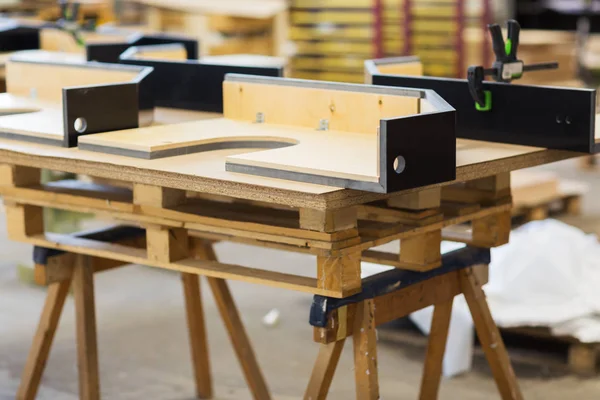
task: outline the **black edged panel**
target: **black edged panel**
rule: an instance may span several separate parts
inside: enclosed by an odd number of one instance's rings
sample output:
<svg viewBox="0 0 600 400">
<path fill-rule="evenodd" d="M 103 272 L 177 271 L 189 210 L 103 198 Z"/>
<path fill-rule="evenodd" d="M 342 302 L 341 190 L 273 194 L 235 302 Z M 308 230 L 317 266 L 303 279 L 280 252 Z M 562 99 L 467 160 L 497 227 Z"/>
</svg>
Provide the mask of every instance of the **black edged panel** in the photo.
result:
<svg viewBox="0 0 600 400">
<path fill-rule="evenodd" d="M 326 327 L 328 317 L 332 311 L 343 306 L 378 297 L 394 292 L 447 273 L 482 264 L 489 264 L 491 260 L 491 254 L 489 249 L 467 247 L 447 253 L 442 256 L 442 265 L 438 268 L 424 272 L 396 269 L 389 270 L 363 279 L 361 292 L 345 298 L 337 298 L 315 295 L 310 310 L 309 322 L 313 327 Z"/>
<path fill-rule="evenodd" d="M 0 28 L 0 52 L 11 52 L 25 50 L 40 49 L 40 32 L 38 28 L 15 25 L 12 25 L 4 29 Z"/>
<path fill-rule="evenodd" d="M 138 85 L 134 82 L 125 84 L 103 85 L 85 87 L 67 88 L 63 89 L 64 147 L 76 147 L 78 136 L 103 132 L 135 128 L 139 127 Z M 76 121 L 80 117 L 79 125 L 80 133 L 76 128 Z M 81 129 L 83 125 L 86 129 Z"/>
<path fill-rule="evenodd" d="M 534 86 L 489 82 L 484 82 L 484 90 L 491 92 L 492 107 L 490 111 L 478 111 L 470 94 L 467 81 L 462 79 L 385 75 L 377 75 L 373 75 L 373 84 L 387 86 L 420 88 L 433 90 L 457 110 L 456 124 L 457 128 L 457 137 L 478 140 L 540 147 L 589 153 L 595 153 L 595 124 L 596 90 Z"/>
<path fill-rule="evenodd" d="M 382 120 L 380 127 L 380 181 L 386 193 L 455 180 L 456 174 L 456 150 L 455 119 L 456 111 L 448 111 L 414 115 L 399 118 Z"/>
<path fill-rule="evenodd" d="M 222 85 L 226 74 L 232 73 L 276 77 L 282 77 L 284 68 L 276 67 L 251 67 L 227 65 L 207 64 L 195 61 L 179 62 L 173 61 L 142 60 L 121 58 L 120 62 L 124 64 L 153 67 L 153 71 L 148 78 L 153 92 L 154 106 L 160 107 L 178 108 L 201 111 L 223 113 L 223 98 Z"/>
<path fill-rule="evenodd" d="M 182 44 L 186 50 L 187 60 L 198 59 L 198 41 L 188 38 L 171 35 L 164 35 L 158 34 L 156 35 L 150 35 L 136 36 L 124 42 L 118 43 L 94 43 L 86 44 L 86 55 L 87 61 L 94 61 L 108 63 L 119 63 L 119 56 L 128 49 L 135 46 L 169 44 Z"/>
</svg>

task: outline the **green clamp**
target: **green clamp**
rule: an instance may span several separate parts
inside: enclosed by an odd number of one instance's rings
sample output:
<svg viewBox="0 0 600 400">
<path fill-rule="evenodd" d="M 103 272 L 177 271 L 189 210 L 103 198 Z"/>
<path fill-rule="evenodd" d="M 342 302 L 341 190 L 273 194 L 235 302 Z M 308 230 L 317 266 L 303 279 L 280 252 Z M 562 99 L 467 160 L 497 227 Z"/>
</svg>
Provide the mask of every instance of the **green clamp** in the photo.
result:
<svg viewBox="0 0 600 400">
<path fill-rule="evenodd" d="M 485 105 L 483 106 L 476 102 L 475 105 L 476 109 L 483 112 L 490 111 L 492 107 L 492 98 L 491 91 L 484 91 Z"/>
</svg>

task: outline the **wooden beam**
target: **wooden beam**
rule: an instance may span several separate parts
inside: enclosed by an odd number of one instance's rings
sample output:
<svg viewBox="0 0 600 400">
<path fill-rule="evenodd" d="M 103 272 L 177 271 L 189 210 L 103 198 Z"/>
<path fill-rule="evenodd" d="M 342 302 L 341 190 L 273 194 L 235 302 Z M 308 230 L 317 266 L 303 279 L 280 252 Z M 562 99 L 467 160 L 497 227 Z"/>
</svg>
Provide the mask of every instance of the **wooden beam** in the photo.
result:
<svg viewBox="0 0 600 400">
<path fill-rule="evenodd" d="M 478 337 L 480 341 L 491 369 L 499 391 L 503 399 L 522 400 L 523 396 L 518 385 L 515 374 L 501 336 L 499 331 L 492 317 L 483 291 L 480 283 L 470 267 L 463 270 L 459 271 L 460 281 L 460 285 L 472 315 Z"/>
<path fill-rule="evenodd" d="M 191 349 L 192 361 L 196 386 L 196 394 L 199 399 L 210 399 L 213 395 L 213 391 L 206 332 L 205 321 L 200 288 L 199 276 L 194 274 L 182 273 L 181 276 L 184 292 L 188 330 Z"/>
<path fill-rule="evenodd" d="M 79 380 L 79 398 L 85 400 L 100 400 L 100 394 L 97 340 L 96 325 L 93 271 L 90 262 L 90 258 L 85 256 L 80 256 L 75 269 L 73 279 L 73 290 L 75 302 L 77 345 Z"/>
<path fill-rule="evenodd" d="M 375 302 L 372 300 L 367 300 L 357 304 L 354 325 L 353 343 L 354 353 L 354 365 L 357 400 L 379 400 L 379 395 L 378 373 L 377 358 L 377 345 L 375 315 Z"/>
<path fill-rule="evenodd" d="M 326 344 L 321 344 L 318 356 L 312 371 L 311 377 L 304 396 L 304 400 L 325 400 L 327 396 L 338 363 L 345 343 L 345 337 L 341 340 Z"/>
<path fill-rule="evenodd" d="M 346 255 L 334 257 L 326 256 L 317 256 L 317 284 L 319 288 L 341 292 L 343 297 L 359 292 L 361 287 L 361 253 L 357 252 Z"/>
<path fill-rule="evenodd" d="M 432 269 L 431 265 L 436 267 L 441 265 L 441 241 L 442 239 L 441 230 L 435 230 L 437 231 L 427 232 L 421 235 L 406 238 L 401 240 L 399 258 L 401 262 L 416 265 L 422 265 L 424 270 Z"/>
<path fill-rule="evenodd" d="M 69 289 L 71 281 L 67 280 L 51 284 L 48 288 L 45 302 L 35 335 L 21 377 L 21 381 L 16 395 L 16 399 L 21 400 L 35 400 L 43 372 L 45 368 L 55 334 Z"/>
<path fill-rule="evenodd" d="M 472 225 L 472 238 L 473 244 L 479 245 L 485 247 L 496 247 L 508 243 L 511 229 L 511 211 L 505 211 L 500 213 L 492 215 L 482 218 L 473 220 Z"/>
<path fill-rule="evenodd" d="M 189 257 L 189 251 L 190 245 L 187 230 L 182 228 L 174 228 L 170 229 L 164 227 L 148 226 L 146 230 L 146 236 L 148 259 L 163 262 L 172 262 L 182 260 Z"/>
<path fill-rule="evenodd" d="M 300 228 L 314 231 L 331 233 L 333 232 L 356 228 L 357 224 L 357 210 L 353 207 L 348 208 L 324 211 L 325 210 L 318 210 L 301 208 L 299 213 L 300 223 Z"/>
<path fill-rule="evenodd" d="M 0 185 L 18 187 L 39 184 L 41 179 L 41 170 L 37 168 L 15 165 L 2 164 L 0 167 Z"/>
<path fill-rule="evenodd" d="M 429 337 L 427 350 L 421 384 L 420 395 L 420 400 L 436 400 L 438 397 L 439 388 L 443 367 L 443 360 L 445 352 L 448 333 L 451 318 L 453 299 L 435 305 Z"/>
<path fill-rule="evenodd" d="M 159 208 L 163 208 L 175 206 L 184 203 L 186 198 L 186 192 L 183 190 L 168 188 L 157 186 L 135 183 L 133 191 L 133 200 L 135 205 L 148 206 Z"/>
<path fill-rule="evenodd" d="M 18 204 L 9 204 L 5 200 L 6 220 L 7 222 L 8 236 L 10 240 L 21 241 L 30 236 L 44 233 L 44 226 L 43 209 L 37 206 Z"/>
<path fill-rule="evenodd" d="M 441 203 L 441 187 L 435 187 L 437 188 L 426 189 L 406 194 L 397 195 L 388 198 L 387 203 L 389 207 L 413 210 L 421 210 L 433 208 L 439 208 Z"/>
</svg>

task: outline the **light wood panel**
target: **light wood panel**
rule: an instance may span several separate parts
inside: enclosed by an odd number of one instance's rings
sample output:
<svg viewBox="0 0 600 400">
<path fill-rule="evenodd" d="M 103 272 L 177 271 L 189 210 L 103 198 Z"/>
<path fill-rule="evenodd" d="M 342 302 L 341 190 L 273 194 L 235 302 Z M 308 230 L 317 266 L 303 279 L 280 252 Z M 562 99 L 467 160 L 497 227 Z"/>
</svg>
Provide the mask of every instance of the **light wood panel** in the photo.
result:
<svg viewBox="0 0 600 400">
<path fill-rule="evenodd" d="M 298 126 L 317 129 L 321 119 L 329 120 L 329 129 L 337 131 L 376 134 L 381 119 L 418 114 L 418 98 L 347 91 L 264 84 L 225 81 L 223 85 L 224 105 L 224 115 L 227 119 L 255 122 L 257 113 L 262 113 L 266 124 L 278 124 Z"/>
<path fill-rule="evenodd" d="M 35 98 L 55 102 L 62 102 L 62 89 L 65 87 L 127 82 L 131 81 L 139 75 L 139 70 L 120 68 L 99 68 L 85 67 L 74 62 L 69 65 L 63 64 L 57 64 L 54 58 L 46 52 L 33 50 L 30 54 L 13 56 L 6 66 L 7 83 L 7 92 L 18 96 L 29 97 L 35 92 Z M 22 57 L 26 57 L 24 61 L 20 61 Z M 35 62 L 31 61 L 34 56 Z"/>
</svg>

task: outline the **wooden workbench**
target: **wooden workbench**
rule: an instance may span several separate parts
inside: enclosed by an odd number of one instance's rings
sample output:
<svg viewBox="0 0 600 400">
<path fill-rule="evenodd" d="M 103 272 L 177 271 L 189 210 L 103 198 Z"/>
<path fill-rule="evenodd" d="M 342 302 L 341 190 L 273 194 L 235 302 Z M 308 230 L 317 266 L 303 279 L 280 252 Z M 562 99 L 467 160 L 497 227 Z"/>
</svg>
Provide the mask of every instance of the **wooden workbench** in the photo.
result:
<svg viewBox="0 0 600 400">
<path fill-rule="evenodd" d="M 443 236 L 486 248 L 506 243 L 510 226 L 510 191 L 507 178 L 510 171 L 578 156 L 574 153 L 536 148 L 459 140 L 457 148 L 457 180 L 443 184 L 448 189 L 438 190 L 440 185 L 391 194 L 377 194 L 234 173 L 225 171 L 225 158 L 239 150 L 223 150 L 152 160 L 143 160 L 66 148 L 0 139 L 0 193 L 5 199 L 10 239 L 31 243 L 40 248 L 64 253 L 36 266 L 36 280 L 49 286 L 47 300 L 22 378 L 18 399 L 34 399 L 69 286 L 72 282 L 76 303 L 80 397 L 88 399 L 100 398 L 95 327 L 93 273 L 132 263 L 177 271 L 182 274 L 198 397 L 210 398 L 212 391 L 198 278 L 206 275 L 254 398 L 262 400 L 271 398 L 225 280 L 231 279 L 302 291 L 330 298 L 345 298 L 361 291 L 360 259 L 415 271 L 433 271 L 441 265 L 440 242 Z M 352 317 L 356 324 L 355 349 L 375 349 L 374 322 L 369 316 L 375 304 L 385 313 L 386 298 L 411 303 L 401 310 L 435 304 L 437 296 L 423 298 L 419 293 L 454 293 L 457 283 L 469 297 L 477 317 L 476 324 L 485 344 L 503 398 L 521 399 L 504 347 L 494 339 L 497 333 L 478 282 L 469 268 L 462 272 L 451 272 L 410 290 L 387 294 L 382 303 L 372 298 L 359 302 Z M 218 239 L 317 255 L 315 278 L 218 263 L 210 244 Z M 41 215 L 44 207 L 91 213 L 125 225 L 141 227 L 142 237 L 104 241 L 88 236 L 59 235 L 45 232 Z M 344 340 L 352 331 L 329 325 L 315 330 L 316 340 L 323 346 L 306 395 L 324 399 Z M 436 398 L 443 347 L 451 300 L 444 297 L 437 315 L 440 333 L 432 336 L 421 398 Z M 118 185 L 96 185 L 70 181 L 40 185 L 39 169 L 56 170 L 126 183 L 133 191 Z M 356 375 L 358 399 L 378 399 L 377 374 Z M 192 118 L 191 113 L 159 110 L 156 115 L 157 123 Z M 376 246 L 401 239 L 401 255 L 372 250 Z M 376 365 L 376 356 L 362 357 L 354 355 L 360 368 Z M 472 223 L 471 232 L 448 230 L 454 225 Z M 345 322 L 339 309 L 334 321 Z M 449 185 L 469 181 L 465 188 Z M 390 309 L 386 317 L 398 316 Z M 451 292 L 441 288 L 453 284 Z"/>
</svg>

